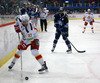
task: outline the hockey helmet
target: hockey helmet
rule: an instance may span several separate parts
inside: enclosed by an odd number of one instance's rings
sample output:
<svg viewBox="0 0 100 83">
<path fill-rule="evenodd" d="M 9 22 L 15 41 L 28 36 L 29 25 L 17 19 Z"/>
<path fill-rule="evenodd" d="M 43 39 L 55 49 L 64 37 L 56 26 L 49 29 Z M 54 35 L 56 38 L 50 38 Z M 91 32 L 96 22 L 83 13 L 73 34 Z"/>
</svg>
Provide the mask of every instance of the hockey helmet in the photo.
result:
<svg viewBox="0 0 100 83">
<path fill-rule="evenodd" d="M 21 20 L 24 21 L 29 21 L 30 19 L 28 15 L 26 14 L 25 14 L 21 16 Z"/>
<path fill-rule="evenodd" d="M 88 11 L 91 11 L 89 8 Z"/>
</svg>

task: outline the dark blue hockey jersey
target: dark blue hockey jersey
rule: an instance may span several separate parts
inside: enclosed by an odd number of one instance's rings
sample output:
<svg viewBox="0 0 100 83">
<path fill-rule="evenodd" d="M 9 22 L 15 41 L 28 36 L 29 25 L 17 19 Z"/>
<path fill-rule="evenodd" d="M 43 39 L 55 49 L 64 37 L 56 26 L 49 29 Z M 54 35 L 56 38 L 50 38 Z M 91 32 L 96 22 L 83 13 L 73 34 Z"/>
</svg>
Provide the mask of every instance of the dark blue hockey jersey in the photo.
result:
<svg viewBox="0 0 100 83">
<path fill-rule="evenodd" d="M 27 12 L 26 8 L 21 8 L 21 15 L 23 15 L 27 13 Z"/>
<path fill-rule="evenodd" d="M 54 16 L 54 25 L 56 28 L 60 28 L 64 27 L 68 28 L 68 16 L 65 14 L 62 15 L 62 17 L 60 13 L 56 13 Z"/>
</svg>

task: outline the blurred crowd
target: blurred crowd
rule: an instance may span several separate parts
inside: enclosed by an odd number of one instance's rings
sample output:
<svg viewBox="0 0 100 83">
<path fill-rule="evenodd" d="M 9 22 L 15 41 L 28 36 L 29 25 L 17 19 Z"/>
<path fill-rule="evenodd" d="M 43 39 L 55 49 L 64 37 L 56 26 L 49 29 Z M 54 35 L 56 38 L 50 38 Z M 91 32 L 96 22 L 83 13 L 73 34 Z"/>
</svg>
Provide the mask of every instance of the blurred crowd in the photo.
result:
<svg viewBox="0 0 100 83">
<path fill-rule="evenodd" d="M 73 0 L 73 2 L 69 2 L 69 0 L 62 0 L 62 3 L 61 0 L 44 0 L 43 4 L 42 5 L 46 7 L 61 7 L 59 6 L 68 7 L 91 7 L 95 6 L 93 7 L 100 6 L 100 0 Z"/>
<path fill-rule="evenodd" d="M 15 14 L 19 14 L 20 10 L 19 5 L 20 4 L 19 0 L 0 0 L 0 14 L 2 15 L 7 14 L 5 15 Z"/>
<path fill-rule="evenodd" d="M 84 9 L 76 8 L 78 9 L 72 9 L 75 7 L 100 7 L 100 0 L 73 0 L 73 3 L 69 2 L 69 0 L 68 1 L 66 0 L 62 3 L 61 0 L 6 0 L 0 0 L 0 15 L 17 15 L 22 13 L 22 12 L 21 10 L 25 7 L 26 12 L 30 15 L 28 16 L 32 15 L 35 16 L 33 15 L 37 16 L 35 15 L 39 16 L 37 15 L 39 14 L 35 13 L 39 11 L 39 6 L 42 7 L 50 7 L 48 8 L 53 7 L 61 7 L 59 6 L 68 7 L 74 7 L 71 9 L 72 8 L 67 9 L 67 12 L 70 13 L 83 13 L 84 11 Z M 53 14 L 51 13 L 55 13 L 59 10 L 55 9 L 50 9 L 50 13 Z M 93 13 L 100 13 L 100 8 L 92 10 L 95 12 Z M 34 4 L 38 4 L 39 5 L 34 5 Z M 29 2 L 29 1 L 30 1 L 30 5 Z M 26 1 L 26 5 L 25 3 Z"/>
<path fill-rule="evenodd" d="M 37 5 L 35 5 L 31 3 L 27 0 L 0 0 L 0 15 L 17 15 L 22 14 L 22 11 L 21 11 L 25 6 L 25 9 L 29 15 L 35 13 L 35 10 L 36 12 L 39 8 L 39 6 Z M 36 11 L 36 9 L 37 9 L 37 10 Z"/>
<path fill-rule="evenodd" d="M 43 1 L 42 6 L 46 7 L 50 6 L 48 7 L 60 7 L 61 5 L 61 0 L 44 0 L 44 3 Z"/>
</svg>

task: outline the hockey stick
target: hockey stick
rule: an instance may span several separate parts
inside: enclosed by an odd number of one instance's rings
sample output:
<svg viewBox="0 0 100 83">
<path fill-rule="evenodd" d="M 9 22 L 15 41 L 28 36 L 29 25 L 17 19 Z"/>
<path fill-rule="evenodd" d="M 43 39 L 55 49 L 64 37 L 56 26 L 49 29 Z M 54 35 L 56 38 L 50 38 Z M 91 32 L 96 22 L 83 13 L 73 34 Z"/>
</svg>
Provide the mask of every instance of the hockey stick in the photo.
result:
<svg viewBox="0 0 100 83">
<path fill-rule="evenodd" d="M 22 71 L 23 70 L 22 65 L 23 67 L 22 60 L 22 54 L 21 57 L 21 80 L 23 76 Z M 19 42 L 20 44 L 20 35 L 18 31 L 18 34 Z"/>
<path fill-rule="evenodd" d="M 70 42 L 68 38 L 67 39 L 74 48 L 78 53 L 83 53 L 87 51 L 83 50 L 85 51 L 81 51 L 77 50 L 75 46 Z"/>
</svg>

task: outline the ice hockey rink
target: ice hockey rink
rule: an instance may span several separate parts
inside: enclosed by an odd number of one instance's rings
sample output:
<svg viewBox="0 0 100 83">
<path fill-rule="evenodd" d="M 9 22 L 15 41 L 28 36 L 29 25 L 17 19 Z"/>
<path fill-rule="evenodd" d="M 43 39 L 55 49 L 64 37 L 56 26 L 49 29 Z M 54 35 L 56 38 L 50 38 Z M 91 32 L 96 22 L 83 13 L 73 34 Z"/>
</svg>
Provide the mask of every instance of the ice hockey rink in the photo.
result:
<svg viewBox="0 0 100 83">
<path fill-rule="evenodd" d="M 72 54 L 68 54 L 66 53 L 67 47 L 64 42 L 61 36 L 56 47 L 56 48 L 53 54 L 51 51 L 52 47 L 55 33 L 55 29 L 54 26 L 53 21 L 48 24 L 48 32 L 41 32 L 39 33 L 40 43 L 40 54 L 42 54 L 44 59 L 47 63 L 47 65 L 49 69 L 47 73 L 41 74 L 38 73 L 38 69 L 41 68 L 40 64 L 35 60 L 34 56 L 31 55 L 30 48 L 28 48 L 28 50 L 24 52 L 23 53 L 23 72 L 22 70 L 23 75 L 23 79 L 21 79 L 21 71 L 20 58 L 17 62 L 13 69 L 9 71 L 8 68 L 12 60 L 12 59 L 5 64 L 1 69 L 0 67 L 0 83 L 100 83 L 100 23 L 94 23 L 94 32 L 96 33 L 92 33 L 91 30 L 90 26 L 88 25 L 85 33 L 84 34 L 82 33 L 83 27 L 83 21 L 81 20 L 70 20 L 69 23 L 69 39 L 75 46 L 78 50 L 86 50 L 86 52 L 84 53 L 77 53 L 72 47 Z M 27 75 L 29 78 L 30 79 L 26 81 L 25 78 Z M 100 20 L 95 20 L 99 22 L 100 22 Z M 9 27 L 12 26 L 14 25 L 10 25 Z"/>
</svg>

